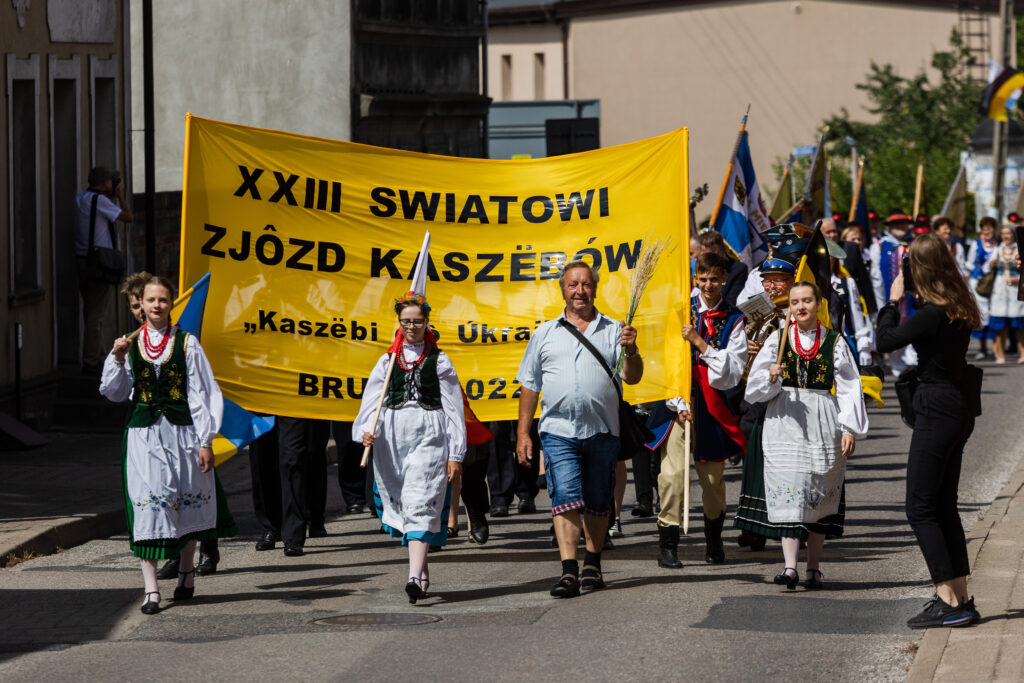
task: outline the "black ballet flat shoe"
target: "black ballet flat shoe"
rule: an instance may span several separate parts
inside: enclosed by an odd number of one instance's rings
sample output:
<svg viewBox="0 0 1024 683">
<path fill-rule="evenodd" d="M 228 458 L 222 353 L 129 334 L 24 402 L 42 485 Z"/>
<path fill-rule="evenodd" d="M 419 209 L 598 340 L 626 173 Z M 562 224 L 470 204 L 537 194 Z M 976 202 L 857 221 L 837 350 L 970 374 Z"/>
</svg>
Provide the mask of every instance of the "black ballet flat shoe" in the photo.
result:
<svg viewBox="0 0 1024 683">
<path fill-rule="evenodd" d="M 175 602 L 189 600 L 194 596 L 194 585 L 191 587 L 187 587 L 180 583 L 174 590 L 173 598 Z M 185 577 L 191 574 L 195 575 L 195 569 L 185 572 L 179 572 L 178 574 L 180 582 L 181 581 L 185 580 L 181 577 Z"/>
<path fill-rule="evenodd" d="M 799 576 L 795 568 L 790 568 L 786 567 L 783 572 L 776 575 L 773 580 L 776 585 L 785 585 L 788 590 L 794 590 L 799 582 Z M 793 571 L 792 575 L 788 574 L 789 569 Z"/>
<path fill-rule="evenodd" d="M 160 593 L 156 591 L 145 593 L 146 601 L 141 607 L 140 609 L 143 614 L 150 615 L 157 614 L 160 610 L 159 601 L 160 603 Z M 156 595 L 157 599 L 154 601 L 150 600 L 149 595 Z"/>
<path fill-rule="evenodd" d="M 807 569 L 807 578 L 805 579 L 804 586 L 807 590 L 820 590 L 824 588 L 823 575 L 818 569 Z"/>
<path fill-rule="evenodd" d="M 423 588 L 421 579 L 415 577 L 411 577 L 405 587 L 405 591 L 408 596 L 410 604 L 416 604 L 417 600 L 426 597 L 426 592 Z"/>
</svg>

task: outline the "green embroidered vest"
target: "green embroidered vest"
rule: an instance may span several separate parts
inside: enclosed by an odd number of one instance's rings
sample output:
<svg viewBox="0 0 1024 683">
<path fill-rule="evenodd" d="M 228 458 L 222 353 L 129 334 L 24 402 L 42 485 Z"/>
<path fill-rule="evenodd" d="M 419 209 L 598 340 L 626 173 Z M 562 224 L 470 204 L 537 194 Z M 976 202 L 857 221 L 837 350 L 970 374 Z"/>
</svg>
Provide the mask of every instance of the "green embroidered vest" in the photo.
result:
<svg viewBox="0 0 1024 683">
<path fill-rule="evenodd" d="M 400 408 L 411 399 L 415 386 L 415 398 L 420 407 L 426 410 L 437 410 L 441 408 L 440 386 L 437 373 L 437 362 L 440 352 L 437 347 L 432 347 L 420 364 L 411 370 L 405 370 L 396 361 L 387 390 L 386 406 L 395 410 Z"/>
<path fill-rule="evenodd" d="M 180 329 L 175 329 L 173 336 L 167 343 L 172 346 L 169 356 L 161 366 L 158 378 L 153 364 L 144 354 L 141 334 L 129 348 L 128 357 L 134 381 L 134 405 L 127 424 L 128 428 L 152 426 L 163 414 L 173 425 L 193 425 L 187 397 L 187 368 L 185 354 L 185 345 L 188 334 Z"/>
<path fill-rule="evenodd" d="M 784 387 L 803 388 L 831 391 L 834 384 L 834 368 L 835 346 L 841 335 L 833 330 L 828 330 L 821 343 L 817 355 L 810 360 L 806 360 L 799 356 L 793 348 L 790 339 L 786 338 L 786 346 L 782 361 L 782 382 Z"/>
</svg>

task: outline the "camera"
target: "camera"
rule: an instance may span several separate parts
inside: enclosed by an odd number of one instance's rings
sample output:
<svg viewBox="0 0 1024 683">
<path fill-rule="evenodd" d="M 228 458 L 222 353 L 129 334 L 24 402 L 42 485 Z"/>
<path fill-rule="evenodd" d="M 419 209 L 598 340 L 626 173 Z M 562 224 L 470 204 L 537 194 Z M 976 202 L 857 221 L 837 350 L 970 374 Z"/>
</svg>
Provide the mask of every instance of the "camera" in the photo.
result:
<svg viewBox="0 0 1024 683">
<path fill-rule="evenodd" d="M 904 292 L 911 292 L 915 289 L 911 274 L 909 255 L 904 255 L 902 259 L 901 270 L 904 280 Z"/>
</svg>

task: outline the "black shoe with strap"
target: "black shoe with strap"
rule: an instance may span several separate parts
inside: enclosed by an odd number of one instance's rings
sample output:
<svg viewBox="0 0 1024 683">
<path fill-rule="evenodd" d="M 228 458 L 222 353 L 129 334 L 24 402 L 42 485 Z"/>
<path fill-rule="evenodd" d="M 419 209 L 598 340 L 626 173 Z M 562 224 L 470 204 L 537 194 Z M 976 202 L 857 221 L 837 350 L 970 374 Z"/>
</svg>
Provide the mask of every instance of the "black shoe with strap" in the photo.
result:
<svg viewBox="0 0 1024 683">
<path fill-rule="evenodd" d="M 805 580 L 804 585 L 807 590 L 820 590 L 824 588 L 823 575 L 818 569 L 807 569 L 807 577 Z"/>
<path fill-rule="evenodd" d="M 423 587 L 422 580 L 418 577 L 410 577 L 405 587 L 405 591 L 409 599 L 410 604 L 416 604 L 417 600 L 426 597 L 426 592 Z"/>
<path fill-rule="evenodd" d="M 158 613 L 160 610 L 160 595 L 159 590 L 145 593 L 146 600 L 140 609 L 143 614 L 150 615 Z M 155 601 L 150 600 L 150 595 L 156 595 L 157 597 Z"/>
<path fill-rule="evenodd" d="M 187 588 L 184 584 L 185 577 L 192 575 L 194 580 L 195 569 L 192 570 L 178 573 L 179 583 L 174 591 L 173 598 L 175 602 L 191 599 L 194 595 L 194 585 Z"/>
<path fill-rule="evenodd" d="M 558 598 L 569 598 L 579 596 L 581 591 L 579 578 L 575 575 L 570 573 L 566 573 L 561 576 L 559 580 L 550 590 L 550 596 Z"/>
<path fill-rule="evenodd" d="M 783 571 L 775 576 L 773 581 L 777 585 L 785 585 L 788 590 L 794 590 L 799 582 L 799 577 L 796 568 L 785 567 Z"/>
<path fill-rule="evenodd" d="M 584 565 L 580 578 L 580 591 L 586 593 L 597 590 L 604 589 L 605 585 L 602 573 L 598 567 L 591 565 Z"/>
</svg>

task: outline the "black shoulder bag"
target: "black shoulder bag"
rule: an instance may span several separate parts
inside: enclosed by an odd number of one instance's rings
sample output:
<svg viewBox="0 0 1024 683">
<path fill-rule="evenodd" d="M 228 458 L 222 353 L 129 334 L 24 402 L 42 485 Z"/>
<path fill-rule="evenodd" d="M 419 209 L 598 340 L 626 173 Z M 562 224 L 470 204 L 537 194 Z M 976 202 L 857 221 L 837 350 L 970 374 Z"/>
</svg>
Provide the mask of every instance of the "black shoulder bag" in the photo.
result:
<svg viewBox="0 0 1024 683">
<path fill-rule="evenodd" d="M 107 284 L 116 284 L 120 282 L 126 269 L 124 257 L 116 248 L 98 247 L 94 245 L 95 237 L 97 206 L 99 194 L 94 192 L 91 204 L 89 238 L 87 257 L 87 275 L 89 279 Z M 116 246 L 116 237 L 113 226 L 108 224 L 111 244 Z"/>
<path fill-rule="evenodd" d="M 616 379 L 613 371 L 592 343 L 583 336 L 576 327 L 561 318 L 558 322 L 573 334 L 593 355 L 608 375 L 617 392 L 620 435 L 620 447 L 619 460 L 628 460 L 647 443 L 654 440 L 654 435 L 630 404 L 623 400 L 621 388 Z"/>
</svg>

